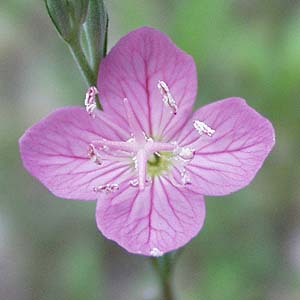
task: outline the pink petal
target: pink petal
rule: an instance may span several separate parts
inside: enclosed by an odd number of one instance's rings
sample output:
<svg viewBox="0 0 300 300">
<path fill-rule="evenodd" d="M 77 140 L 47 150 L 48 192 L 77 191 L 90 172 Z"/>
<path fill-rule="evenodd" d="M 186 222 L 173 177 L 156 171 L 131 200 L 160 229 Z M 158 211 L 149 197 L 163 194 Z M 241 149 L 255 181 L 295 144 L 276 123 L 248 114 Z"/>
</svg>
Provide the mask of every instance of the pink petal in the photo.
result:
<svg viewBox="0 0 300 300">
<path fill-rule="evenodd" d="M 192 57 L 182 51 L 164 34 L 155 29 L 147 28 L 142 28 L 128 34 L 128 35 L 122 38 L 103 61 L 100 68 L 98 83 L 100 97 L 105 112 L 108 112 L 120 120 L 123 128 L 128 128 L 125 111 L 123 107 L 122 100 L 126 98 L 131 101 L 138 119 L 141 127 L 145 133 L 151 136 L 167 137 L 173 134 L 178 128 L 182 127 L 188 116 L 192 113 L 192 109 L 197 91 L 197 77 L 195 65 Z M 159 90 L 157 85 L 160 80 L 164 81 L 168 86 L 172 95 L 176 102 L 178 107 L 178 111 L 177 115 L 173 115 L 169 107 L 164 104 Z"/>
<path fill-rule="evenodd" d="M 224 195 L 240 189 L 248 185 L 252 180 L 262 165 L 275 143 L 275 134 L 271 123 L 257 112 L 246 104 L 243 99 L 235 98 L 230 98 L 207 105 L 195 112 L 191 120 L 187 125 L 178 138 L 178 142 L 189 147 L 196 149 L 196 155 L 187 168 L 191 178 L 192 184 L 188 187 L 194 191 L 206 195 Z M 204 134 L 200 137 L 198 133 L 193 126 L 193 120 L 199 120 L 206 123 L 210 127 L 215 130 L 214 136 L 210 137 Z"/>
<path fill-rule="evenodd" d="M 133 188 L 121 189 L 118 193 L 112 194 L 111 199 L 99 199 L 97 203 L 96 218 L 99 230 L 108 238 L 113 240 L 130 252 L 145 255 L 157 255 L 174 250 L 188 243 L 200 230 L 204 224 L 205 214 L 205 204 L 203 196 L 198 195 L 184 189 L 178 189 L 173 186 L 167 178 L 161 178 L 155 177 L 150 186 L 146 186 L 145 190 L 141 192 L 138 188 Z"/>
<path fill-rule="evenodd" d="M 90 117 L 83 108 L 72 107 L 58 110 L 53 113 L 26 131 L 20 140 L 20 150 L 24 166 L 28 171 L 32 175 L 38 179 L 54 194 L 59 197 L 70 199 L 91 200 L 96 200 L 98 194 L 93 191 L 93 187 L 113 182 L 123 176 L 129 176 L 128 163 L 124 162 L 110 162 L 104 161 L 101 167 L 88 158 L 88 146 L 93 140 L 97 140 L 100 136 L 107 139 L 120 140 L 125 138 L 125 132 L 116 126 L 112 127 L 106 117 L 104 121 L 103 113 L 99 113 L 95 119 Z"/>
</svg>

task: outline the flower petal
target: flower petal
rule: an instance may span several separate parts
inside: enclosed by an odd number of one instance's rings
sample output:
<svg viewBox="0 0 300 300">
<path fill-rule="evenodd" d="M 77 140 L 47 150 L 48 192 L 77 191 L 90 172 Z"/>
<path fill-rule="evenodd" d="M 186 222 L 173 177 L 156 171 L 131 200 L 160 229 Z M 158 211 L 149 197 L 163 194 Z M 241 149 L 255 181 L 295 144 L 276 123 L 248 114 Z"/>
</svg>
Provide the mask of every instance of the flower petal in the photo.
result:
<svg viewBox="0 0 300 300">
<path fill-rule="evenodd" d="M 150 256 L 150 255 L 157 256 L 176 249 L 188 243 L 200 230 L 204 224 L 205 214 L 205 204 L 203 196 L 198 195 L 185 189 L 178 189 L 172 185 L 168 178 L 161 178 L 155 177 L 151 185 L 146 187 L 144 191 L 141 191 L 137 188 L 120 189 L 120 191 L 111 195 L 111 199 L 99 199 L 97 203 L 96 219 L 99 230 L 108 238 L 113 240 L 130 252 Z"/>
<path fill-rule="evenodd" d="M 130 33 L 121 39 L 102 62 L 100 69 L 98 81 L 98 85 L 101 101 L 104 107 L 104 111 L 113 114 L 114 118 L 119 118 L 123 128 L 128 128 L 125 111 L 123 107 L 122 101 L 125 97 L 132 103 L 141 128 L 147 134 L 156 137 L 167 137 L 172 134 L 183 125 L 192 112 L 192 108 L 196 97 L 197 89 L 197 79 L 196 68 L 192 57 L 182 51 L 164 34 L 155 29 L 147 28 L 142 28 Z M 168 86 L 172 95 L 175 100 L 178 107 L 178 114 L 172 115 L 170 108 L 166 106 L 162 100 L 162 96 L 157 86 L 160 80 L 164 81 Z"/>
<path fill-rule="evenodd" d="M 88 157 L 88 146 L 93 140 L 97 140 L 100 136 L 107 139 L 120 140 L 129 138 L 126 133 L 111 121 L 102 113 L 97 113 L 97 117 L 93 119 L 81 108 L 74 107 L 57 110 L 53 113 L 26 131 L 24 135 L 20 138 L 20 150 L 24 166 L 28 171 L 32 175 L 38 179 L 54 194 L 59 197 L 70 199 L 91 200 L 96 200 L 97 196 L 93 189 L 93 187 L 109 183 L 124 176 L 129 176 L 128 162 L 117 162 L 109 163 L 106 161 L 100 166 L 93 162 Z"/>
<path fill-rule="evenodd" d="M 275 134 L 271 123 L 257 112 L 246 104 L 245 100 L 238 98 L 230 98 L 207 105 L 195 112 L 192 119 L 187 125 L 178 138 L 178 143 L 196 149 L 196 154 L 193 160 L 186 167 L 191 178 L 192 184 L 188 187 L 194 191 L 206 195 L 224 195 L 240 189 L 248 185 L 261 167 L 264 161 L 274 145 L 275 141 Z M 200 120 L 216 131 L 212 137 L 205 135 L 200 136 L 193 126 L 193 120 Z"/>
</svg>

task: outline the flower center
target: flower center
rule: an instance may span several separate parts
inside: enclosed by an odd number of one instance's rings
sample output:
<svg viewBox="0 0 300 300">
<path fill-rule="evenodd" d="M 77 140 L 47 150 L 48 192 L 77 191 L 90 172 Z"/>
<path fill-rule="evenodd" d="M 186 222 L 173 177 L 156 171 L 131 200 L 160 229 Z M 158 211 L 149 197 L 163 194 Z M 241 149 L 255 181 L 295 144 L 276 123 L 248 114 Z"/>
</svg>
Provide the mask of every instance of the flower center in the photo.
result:
<svg viewBox="0 0 300 300">
<path fill-rule="evenodd" d="M 155 153 L 148 159 L 147 164 L 147 172 L 150 177 L 153 177 L 162 175 L 168 173 L 171 169 L 172 165 L 171 158 L 173 157 L 173 153 L 171 152 L 164 152 L 162 153 Z"/>
<path fill-rule="evenodd" d="M 137 187 L 141 190 L 156 176 L 160 176 L 167 175 L 176 186 L 184 186 L 191 183 L 190 177 L 186 169 L 186 165 L 190 163 L 195 154 L 195 150 L 188 147 L 182 147 L 176 142 L 163 142 L 155 140 L 147 135 L 142 129 L 133 109 L 132 104 L 125 98 L 123 102 L 127 117 L 131 133 L 131 138 L 126 141 L 112 141 L 101 138 L 95 141 L 91 141 L 88 150 L 88 155 L 89 159 L 101 167 L 102 163 L 106 160 L 110 162 L 117 161 L 128 161 L 128 166 L 131 166 L 137 177 L 129 181 L 130 186 Z M 166 83 L 162 81 L 158 81 L 158 87 L 163 98 L 162 100 L 175 116 L 177 113 L 178 107 Z M 95 119 L 95 97 L 97 93 L 97 89 L 89 89 L 85 101 L 87 112 Z M 215 131 L 203 122 L 195 119 L 193 126 L 200 136 L 204 134 L 211 137 Z M 109 193 L 117 191 L 120 188 L 118 184 L 110 182 L 92 189 L 96 192 L 104 192 Z M 111 124 L 112 128 L 115 125 Z"/>
</svg>

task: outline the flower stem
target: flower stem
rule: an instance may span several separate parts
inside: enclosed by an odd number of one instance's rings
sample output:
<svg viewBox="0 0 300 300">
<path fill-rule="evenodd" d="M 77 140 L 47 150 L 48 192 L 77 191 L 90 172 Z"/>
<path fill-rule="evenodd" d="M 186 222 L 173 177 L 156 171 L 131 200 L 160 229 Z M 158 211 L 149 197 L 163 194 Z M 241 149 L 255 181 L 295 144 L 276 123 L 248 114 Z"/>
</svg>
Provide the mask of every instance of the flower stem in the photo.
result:
<svg viewBox="0 0 300 300">
<path fill-rule="evenodd" d="M 175 300 L 175 296 L 174 292 L 172 288 L 173 272 L 177 255 L 175 254 L 168 254 L 158 258 L 151 258 L 151 262 L 153 266 L 153 267 L 157 274 L 159 279 L 162 297 L 162 298 L 158 300 Z"/>
</svg>

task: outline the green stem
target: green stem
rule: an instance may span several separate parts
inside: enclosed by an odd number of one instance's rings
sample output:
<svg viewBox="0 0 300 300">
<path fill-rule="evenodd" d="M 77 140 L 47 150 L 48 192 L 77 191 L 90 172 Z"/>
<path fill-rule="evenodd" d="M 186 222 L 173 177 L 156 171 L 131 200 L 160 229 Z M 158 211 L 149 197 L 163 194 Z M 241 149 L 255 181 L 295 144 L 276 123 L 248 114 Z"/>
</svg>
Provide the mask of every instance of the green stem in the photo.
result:
<svg viewBox="0 0 300 300">
<path fill-rule="evenodd" d="M 158 276 L 160 283 L 160 285 L 162 297 L 162 298 L 158 300 L 175 300 L 175 296 L 173 292 L 172 286 L 173 272 L 174 262 L 171 256 L 170 255 L 166 255 L 160 258 L 151 258 L 151 262 Z"/>
<path fill-rule="evenodd" d="M 171 279 L 171 274 L 161 282 L 162 293 L 163 297 L 164 300 L 175 300 L 175 299 L 172 288 Z"/>
</svg>

